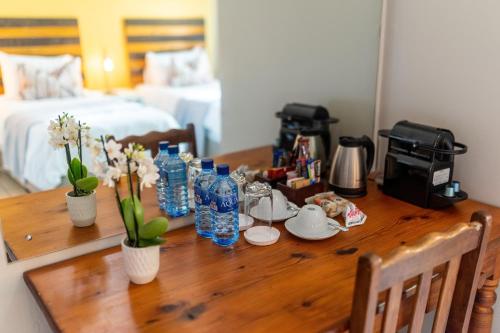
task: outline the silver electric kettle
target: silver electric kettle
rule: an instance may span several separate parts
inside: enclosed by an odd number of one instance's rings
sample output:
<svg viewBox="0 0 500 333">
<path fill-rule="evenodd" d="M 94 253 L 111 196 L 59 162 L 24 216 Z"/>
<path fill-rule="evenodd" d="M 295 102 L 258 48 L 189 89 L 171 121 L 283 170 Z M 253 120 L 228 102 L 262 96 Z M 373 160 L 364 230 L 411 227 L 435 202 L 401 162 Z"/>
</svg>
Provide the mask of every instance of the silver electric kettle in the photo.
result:
<svg viewBox="0 0 500 333">
<path fill-rule="evenodd" d="M 348 197 L 355 197 L 367 195 L 367 176 L 373 164 L 374 158 L 374 145 L 371 139 L 367 135 L 357 138 L 344 136 L 339 138 L 339 144 L 331 164 L 331 170 L 329 178 L 329 183 L 337 195 Z"/>
</svg>

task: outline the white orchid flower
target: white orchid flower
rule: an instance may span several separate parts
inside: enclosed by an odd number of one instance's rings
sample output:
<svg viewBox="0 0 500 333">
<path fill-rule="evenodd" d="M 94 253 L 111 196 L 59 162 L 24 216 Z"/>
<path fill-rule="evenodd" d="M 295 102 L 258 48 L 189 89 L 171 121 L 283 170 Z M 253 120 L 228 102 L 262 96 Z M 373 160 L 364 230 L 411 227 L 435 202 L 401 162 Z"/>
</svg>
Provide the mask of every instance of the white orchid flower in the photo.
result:
<svg viewBox="0 0 500 333">
<path fill-rule="evenodd" d="M 145 187 L 149 188 L 156 183 L 160 176 L 158 172 L 159 171 L 158 167 L 154 164 L 153 159 L 149 158 L 143 158 L 140 163 L 137 172 L 137 174 L 141 180 L 140 183 L 141 191 Z"/>
<path fill-rule="evenodd" d="M 119 168 L 111 166 L 109 166 L 104 176 L 103 183 L 105 185 L 111 188 L 115 186 L 115 181 L 119 180 L 122 174 L 122 172 Z"/>
<path fill-rule="evenodd" d="M 112 160 L 118 160 L 124 155 L 121 151 L 122 147 L 122 145 L 113 140 L 110 140 L 105 143 L 105 148 L 108 154 L 108 157 Z"/>
</svg>

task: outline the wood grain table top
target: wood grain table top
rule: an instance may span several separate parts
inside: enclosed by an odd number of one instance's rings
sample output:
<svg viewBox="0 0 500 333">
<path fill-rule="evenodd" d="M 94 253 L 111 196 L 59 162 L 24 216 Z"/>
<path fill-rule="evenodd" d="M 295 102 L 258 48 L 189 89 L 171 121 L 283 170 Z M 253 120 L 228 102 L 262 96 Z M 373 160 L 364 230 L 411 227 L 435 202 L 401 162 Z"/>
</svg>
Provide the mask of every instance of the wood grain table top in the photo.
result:
<svg viewBox="0 0 500 333">
<path fill-rule="evenodd" d="M 4 240 L 8 246 L 11 253 L 18 260 L 34 257 L 61 250 L 91 241 L 118 235 L 124 233 L 123 225 L 117 209 L 114 194 L 114 190 L 101 185 L 97 190 L 97 217 L 96 222 L 92 227 L 80 228 L 74 227 L 70 221 L 65 199 L 65 193 L 72 189 L 68 187 L 48 191 L 33 193 L 0 200 L 0 215 Z M 231 153 L 214 157 L 215 163 L 228 163 L 232 170 L 245 163 L 252 168 L 262 168 L 271 164 L 272 156 L 270 145 L 235 153 Z M 145 189 L 143 196 L 143 203 L 147 219 L 165 214 L 158 209 L 155 189 Z M 29 234 L 33 238 L 28 241 L 25 236 Z M 192 223 L 192 217 L 187 217 L 188 223 Z"/>
<path fill-rule="evenodd" d="M 126 276 L 119 246 L 26 272 L 25 279 L 55 331 L 74 332 L 212 332 L 315 332 L 348 327 L 356 266 L 359 255 L 369 252 L 384 255 L 399 245 L 414 242 L 431 231 L 445 231 L 459 221 L 468 221 L 475 210 L 488 210 L 493 216 L 494 225 L 488 247 L 488 256 L 494 259 L 500 247 L 500 209 L 471 200 L 465 201 L 444 210 L 423 209 L 385 195 L 370 181 L 367 197 L 352 200 L 368 215 L 367 223 L 323 241 L 304 241 L 288 233 L 280 223 L 275 224 L 282 233 L 277 244 L 266 247 L 253 246 L 244 241 L 242 233 L 234 248 L 221 248 L 197 236 L 193 227 L 187 227 L 166 233 L 167 242 L 161 249 L 161 263 L 159 275 L 152 283 L 142 286 L 131 284 Z"/>
</svg>

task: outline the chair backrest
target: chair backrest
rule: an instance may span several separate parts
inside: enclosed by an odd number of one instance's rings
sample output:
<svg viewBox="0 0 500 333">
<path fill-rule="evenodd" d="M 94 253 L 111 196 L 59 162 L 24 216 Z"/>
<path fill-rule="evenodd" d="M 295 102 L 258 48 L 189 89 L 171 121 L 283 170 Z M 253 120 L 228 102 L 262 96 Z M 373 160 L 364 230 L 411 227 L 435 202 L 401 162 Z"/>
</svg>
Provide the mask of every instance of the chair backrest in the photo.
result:
<svg viewBox="0 0 500 333">
<path fill-rule="evenodd" d="M 190 123 L 191 124 L 187 124 L 186 129 L 172 129 L 166 132 L 161 132 L 153 131 L 141 136 L 129 136 L 117 141 L 125 147 L 130 143 L 137 143 L 142 145 L 146 149 L 151 151 L 153 158 L 158 152 L 158 145 L 159 141 L 168 141 L 172 144 L 189 143 L 189 150 L 195 158 L 198 156 L 197 151 L 194 125 Z"/>
<path fill-rule="evenodd" d="M 491 215 L 484 212 L 475 212 L 471 218 L 471 223 L 459 223 L 446 233 L 431 233 L 413 246 L 400 246 L 383 259 L 373 254 L 367 254 L 360 257 L 358 263 L 350 326 L 350 333 L 373 332 L 379 295 L 387 290 L 382 325 L 382 332 L 396 332 L 404 282 L 417 276 L 418 281 L 409 328 L 410 333 L 421 332 L 432 280 L 434 268 L 445 265 L 433 326 L 433 332 L 467 332 L 483 259 L 491 227 Z"/>
</svg>

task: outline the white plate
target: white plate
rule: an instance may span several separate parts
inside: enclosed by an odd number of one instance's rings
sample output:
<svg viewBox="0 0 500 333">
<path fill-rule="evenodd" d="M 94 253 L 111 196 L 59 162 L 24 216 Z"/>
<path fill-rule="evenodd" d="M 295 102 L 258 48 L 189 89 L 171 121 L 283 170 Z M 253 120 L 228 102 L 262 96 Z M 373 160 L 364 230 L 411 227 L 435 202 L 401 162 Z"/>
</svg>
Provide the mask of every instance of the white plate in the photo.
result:
<svg viewBox="0 0 500 333">
<path fill-rule="evenodd" d="M 296 217 L 288 219 L 285 223 L 285 228 L 292 234 L 297 237 L 308 240 L 321 240 L 329 238 L 339 233 L 339 229 L 329 226 L 325 231 L 321 232 L 307 233 L 303 233 L 297 230 L 296 226 L 297 218 Z M 327 217 L 327 222 L 330 224 L 339 225 L 339 223 L 333 219 Z"/>
<path fill-rule="evenodd" d="M 282 221 L 289 219 L 293 217 L 298 213 L 299 209 L 297 205 L 291 202 L 288 202 L 288 205 L 292 207 L 288 209 L 285 215 L 281 216 L 273 216 L 273 222 L 277 222 Z M 268 217 L 264 217 L 262 216 L 258 213 L 258 206 L 254 206 L 256 207 L 251 208 L 250 213 L 251 216 L 257 219 L 262 221 L 266 221 Z"/>
<path fill-rule="evenodd" d="M 239 231 L 244 231 L 248 229 L 253 226 L 254 222 L 254 219 L 250 216 L 247 217 L 246 215 L 239 213 Z"/>
<path fill-rule="evenodd" d="M 254 245 L 263 246 L 271 245 L 277 242 L 279 238 L 280 234 L 279 230 L 273 227 L 263 226 L 256 226 L 252 227 L 245 231 L 244 236 L 247 242 Z"/>
</svg>

